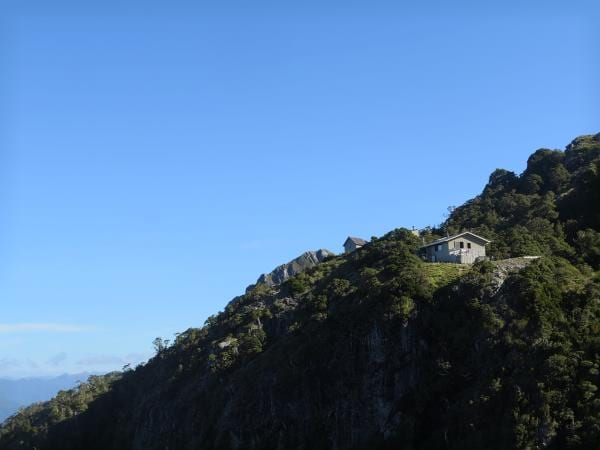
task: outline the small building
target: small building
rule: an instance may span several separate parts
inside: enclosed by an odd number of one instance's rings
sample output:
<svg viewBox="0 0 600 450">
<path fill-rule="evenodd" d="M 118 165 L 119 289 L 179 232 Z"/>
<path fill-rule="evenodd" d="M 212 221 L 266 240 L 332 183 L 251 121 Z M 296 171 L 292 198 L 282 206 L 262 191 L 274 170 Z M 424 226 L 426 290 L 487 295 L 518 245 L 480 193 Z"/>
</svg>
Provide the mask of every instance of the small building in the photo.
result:
<svg viewBox="0 0 600 450">
<path fill-rule="evenodd" d="M 420 248 L 420 255 L 430 262 L 446 262 L 466 264 L 474 263 L 478 259 L 486 256 L 485 245 L 491 241 L 475 234 L 471 232 L 464 232 L 455 235 L 436 240 L 425 245 Z"/>
<path fill-rule="evenodd" d="M 346 240 L 343 245 L 345 250 L 345 253 L 349 253 L 354 251 L 360 248 L 366 244 L 367 242 L 364 240 L 360 238 L 355 237 L 351 237 L 349 236 Z"/>
</svg>

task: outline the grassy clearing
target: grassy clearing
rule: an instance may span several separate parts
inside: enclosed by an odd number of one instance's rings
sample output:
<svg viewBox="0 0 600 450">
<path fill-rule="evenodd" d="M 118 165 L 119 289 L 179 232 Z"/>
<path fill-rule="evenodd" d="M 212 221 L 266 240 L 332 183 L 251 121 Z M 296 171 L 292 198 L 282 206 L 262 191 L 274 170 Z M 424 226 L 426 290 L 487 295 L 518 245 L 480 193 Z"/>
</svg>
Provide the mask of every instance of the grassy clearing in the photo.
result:
<svg viewBox="0 0 600 450">
<path fill-rule="evenodd" d="M 423 269 L 425 275 L 429 281 L 436 289 L 449 284 L 456 280 L 468 272 L 471 267 L 467 265 L 448 263 L 425 263 Z"/>
</svg>

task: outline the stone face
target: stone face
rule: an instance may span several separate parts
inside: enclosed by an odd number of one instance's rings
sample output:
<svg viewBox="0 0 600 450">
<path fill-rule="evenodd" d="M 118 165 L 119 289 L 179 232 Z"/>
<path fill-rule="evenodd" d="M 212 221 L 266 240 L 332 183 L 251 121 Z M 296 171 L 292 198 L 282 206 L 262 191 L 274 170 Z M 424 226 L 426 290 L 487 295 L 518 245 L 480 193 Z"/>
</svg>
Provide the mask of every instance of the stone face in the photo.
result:
<svg viewBox="0 0 600 450">
<path fill-rule="evenodd" d="M 531 263 L 535 260 L 541 258 L 538 256 L 524 256 L 495 261 L 494 263 L 495 269 L 492 275 L 493 277 L 493 283 L 495 286 L 494 292 L 497 292 L 502 286 L 507 277 L 512 273 L 517 272 Z"/>
<path fill-rule="evenodd" d="M 258 279 L 256 284 L 265 284 L 272 287 L 280 284 L 299 273 L 315 266 L 328 257 L 333 256 L 335 254 L 325 249 L 320 249 L 315 251 L 307 251 L 291 261 L 277 267 L 269 273 L 261 275 Z M 256 285 L 252 285 L 247 288 L 248 290 Z"/>
<path fill-rule="evenodd" d="M 236 339 L 232 338 L 226 338 L 216 344 L 219 349 L 224 349 L 228 347 L 229 347 L 236 342 Z"/>
</svg>

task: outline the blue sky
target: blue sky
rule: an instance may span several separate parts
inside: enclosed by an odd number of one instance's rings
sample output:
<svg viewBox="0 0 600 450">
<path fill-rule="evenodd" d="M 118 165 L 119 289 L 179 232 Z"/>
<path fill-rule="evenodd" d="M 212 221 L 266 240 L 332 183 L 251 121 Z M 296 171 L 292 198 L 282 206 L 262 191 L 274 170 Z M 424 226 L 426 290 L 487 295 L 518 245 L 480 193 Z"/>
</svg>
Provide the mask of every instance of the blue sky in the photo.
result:
<svg viewBox="0 0 600 450">
<path fill-rule="evenodd" d="M 505 2 L 491 9 L 453 1 L 451 8 L 430 3 L 427 9 L 383 2 L 201 3 L 199 7 L 185 2 L 152 3 L 74 2 L 16 2 L 0 20 L 0 377 L 108 370 L 148 357 L 154 336 L 167 337 L 201 323 L 266 271 L 308 249 L 326 248 L 338 252 L 347 234 L 369 238 L 400 226 L 423 226 L 440 223 L 448 205 L 456 205 L 479 193 L 491 171 L 499 167 L 521 172 L 530 153 L 538 147 L 563 148 L 574 136 L 598 132 L 600 75 L 598 9 L 582 2 L 565 7 L 549 2 L 530 2 L 526 8 Z"/>
</svg>

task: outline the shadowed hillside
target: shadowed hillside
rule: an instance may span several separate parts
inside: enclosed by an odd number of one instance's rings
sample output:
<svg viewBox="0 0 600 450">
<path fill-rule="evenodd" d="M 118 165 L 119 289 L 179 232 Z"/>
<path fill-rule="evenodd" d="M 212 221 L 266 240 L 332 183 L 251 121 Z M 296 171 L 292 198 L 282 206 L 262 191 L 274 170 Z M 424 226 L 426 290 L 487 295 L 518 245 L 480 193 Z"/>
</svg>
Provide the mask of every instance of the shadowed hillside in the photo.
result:
<svg viewBox="0 0 600 450">
<path fill-rule="evenodd" d="M 200 327 L 184 331 L 170 346 L 156 340 L 157 355 L 146 364 L 124 373 L 91 378 L 89 382 L 46 403 L 28 408 L 4 423 L 0 431 L 0 449 L 293 449 L 335 449 L 595 448 L 600 440 L 600 209 L 600 135 L 579 137 L 564 150 L 537 150 L 529 159 L 523 175 L 497 169 L 480 195 L 455 209 L 444 225 L 424 233 L 427 240 L 468 229 L 493 240 L 488 251 L 495 259 L 470 266 L 425 263 L 415 255 L 422 240 L 405 229 L 394 230 L 351 254 L 329 258 L 276 286 L 259 283 Z M 539 259 L 519 259 L 524 255 L 541 255 Z"/>
<path fill-rule="evenodd" d="M 59 390 L 71 388 L 87 378 L 91 374 L 87 373 L 81 373 L 79 374 L 65 374 L 54 377 L 43 377 L 37 378 L 33 377 L 18 379 L 0 379 L 0 421 L 2 421 L 17 411 L 19 407 L 22 407 L 34 402 L 47 400 L 54 396 Z"/>
</svg>

